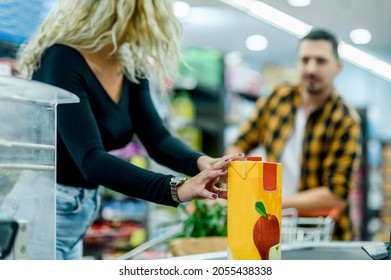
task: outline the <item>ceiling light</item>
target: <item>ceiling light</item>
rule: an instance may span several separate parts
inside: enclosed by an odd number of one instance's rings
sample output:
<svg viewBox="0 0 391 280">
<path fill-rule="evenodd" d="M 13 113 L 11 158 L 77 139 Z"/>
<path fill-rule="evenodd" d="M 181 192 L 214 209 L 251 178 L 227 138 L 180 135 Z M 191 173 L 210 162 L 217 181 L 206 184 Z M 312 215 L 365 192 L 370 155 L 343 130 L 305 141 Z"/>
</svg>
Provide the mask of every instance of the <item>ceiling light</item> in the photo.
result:
<svg viewBox="0 0 391 280">
<path fill-rule="evenodd" d="M 311 0 L 287 0 L 288 4 L 292 5 L 290 6 L 299 7 L 303 7 L 307 6 L 311 4 Z"/>
<path fill-rule="evenodd" d="M 342 40 L 339 45 L 339 51 L 342 58 L 358 66 L 367 70 L 367 71 L 377 75 L 390 81 L 391 81 L 391 65 L 384 61 L 355 47 L 345 43 Z"/>
<path fill-rule="evenodd" d="M 300 20 L 282 12 L 260 1 L 248 0 L 219 0 L 256 18 L 266 22 L 278 28 L 299 38 L 301 38 L 311 30 L 312 26 Z M 341 41 L 340 47 L 339 49 L 341 58 L 350 62 L 355 65 L 360 67 L 390 82 L 391 82 L 391 64 L 388 63 L 354 47 Z"/>
<path fill-rule="evenodd" d="M 179 18 L 183 18 L 187 17 L 190 13 L 191 9 L 191 7 L 188 3 L 180 1 L 178 1 L 174 3 L 174 11 L 175 15 Z"/>
<path fill-rule="evenodd" d="M 350 39 L 351 39 L 353 43 L 362 45 L 367 44 L 371 41 L 372 37 L 371 33 L 368 30 L 364 29 L 355 29 L 350 32 Z"/>
<path fill-rule="evenodd" d="M 260 35 L 252 35 L 247 38 L 245 43 L 247 48 L 252 51 L 262 51 L 266 49 L 268 45 L 268 41 L 264 36 Z"/>
<path fill-rule="evenodd" d="M 297 37 L 301 37 L 308 33 L 312 26 L 279 10 L 259 1 L 249 0 L 219 0 L 225 3 L 238 9 L 256 18 L 266 22 L 274 26 L 292 34 Z"/>
</svg>

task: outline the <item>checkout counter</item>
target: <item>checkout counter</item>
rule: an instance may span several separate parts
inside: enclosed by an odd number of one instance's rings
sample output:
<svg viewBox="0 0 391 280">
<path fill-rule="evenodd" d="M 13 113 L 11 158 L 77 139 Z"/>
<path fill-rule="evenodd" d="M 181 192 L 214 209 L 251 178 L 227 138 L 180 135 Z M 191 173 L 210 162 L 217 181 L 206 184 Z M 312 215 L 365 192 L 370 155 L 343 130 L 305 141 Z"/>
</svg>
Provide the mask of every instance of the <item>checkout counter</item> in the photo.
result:
<svg viewBox="0 0 391 280">
<path fill-rule="evenodd" d="M 391 253 L 389 249 L 390 240 L 386 242 L 360 241 L 335 241 L 331 240 L 334 221 L 330 215 L 323 217 L 298 217 L 295 209 L 284 209 L 283 226 L 283 233 L 281 239 L 281 260 L 361 260 L 384 259 L 391 259 Z M 165 232 L 165 233 L 150 240 L 138 247 L 117 258 L 121 260 L 128 260 L 133 259 L 143 252 L 159 246 L 163 244 L 167 244 L 176 238 L 179 234 L 183 232 L 183 228 L 179 225 Z M 218 246 L 218 251 L 212 246 L 208 247 L 208 252 L 194 254 L 172 254 L 175 256 L 164 259 L 179 260 L 227 260 L 228 256 L 226 246 Z"/>
<path fill-rule="evenodd" d="M 34 81 L 26 80 L 10 76 L 0 76 L 0 200 L 1 228 L 0 236 L 6 237 L 1 241 L 13 242 L 11 251 L 8 244 L 0 244 L 0 250 L 5 250 L 0 255 L 0 259 L 33 259 L 37 257 L 33 254 L 29 254 L 33 246 L 36 246 L 35 250 L 45 249 L 47 253 L 41 255 L 40 259 L 55 259 L 55 173 L 56 121 L 56 108 L 58 104 L 79 102 L 78 97 L 62 89 Z M 37 231 L 44 231 L 47 238 L 39 244 L 31 244 L 31 238 Z M 43 227 L 37 228 L 31 221 L 38 216 L 42 217 Z M 32 206 L 27 213 L 19 211 L 28 204 Z M 34 187 L 38 185 L 45 185 L 45 191 Z M 42 180 L 37 183 L 32 180 Z M 13 231 L 17 231 L 15 237 Z"/>
<path fill-rule="evenodd" d="M 281 260 L 361 260 L 384 259 L 391 259 L 391 252 L 389 249 L 390 242 L 360 241 L 341 241 L 325 240 L 313 241 L 305 241 L 281 243 Z M 118 257 L 119 260 L 126 260 L 137 259 L 138 255 L 148 250 L 167 244 L 182 232 L 182 227 L 179 225 L 168 230 L 163 234 L 154 238 L 126 253 Z M 213 251 L 211 247 L 208 253 L 204 253 L 180 255 L 164 258 L 170 260 L 228 260 L 227 250 Z M 221 249 L 225 246 L 219 246 Z"/>
<path fill-rule="evenodd" d="M 338 241 L 327 241 L 329 242 L 309 243 L 287 244 L 281 244 L 281 256 L 282 260 L 371 260 L 372 258 L 361 248 L 371 246 L 377 247 L 385 244 L 383 242 L 357 241 L 350 242 Z M 219 252 L 215 252 L 167 258 L 173 260 L 227 260 L 227 251 L 221 251 Z"/>
</svg>

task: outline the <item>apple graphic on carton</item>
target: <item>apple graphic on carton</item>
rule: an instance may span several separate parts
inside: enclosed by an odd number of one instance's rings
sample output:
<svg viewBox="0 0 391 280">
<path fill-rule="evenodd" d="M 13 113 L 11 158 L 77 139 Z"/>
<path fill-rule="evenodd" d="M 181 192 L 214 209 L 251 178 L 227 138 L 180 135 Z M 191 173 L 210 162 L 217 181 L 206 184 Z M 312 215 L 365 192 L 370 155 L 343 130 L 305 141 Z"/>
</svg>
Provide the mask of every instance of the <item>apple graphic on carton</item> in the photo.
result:
<svg viewBox="0 0 391 280">
<path fill-rule="evenodd" d="M 253 231 L 253 240 L 256 247 L 260 255 L 262 260 L 269 260 L 269 254 L 271 247 L 276 248 L 276 245 L 278 245 L 280 241 L 280 227 L 279 222 L 276 216 L 271 214 L 268 214 L 264 205 L 261 201 L 255 202 L 255 209 L 260 215 L 254 226 Z M 279 250 L 279 245 L 277 247 Z"/>
</svg>

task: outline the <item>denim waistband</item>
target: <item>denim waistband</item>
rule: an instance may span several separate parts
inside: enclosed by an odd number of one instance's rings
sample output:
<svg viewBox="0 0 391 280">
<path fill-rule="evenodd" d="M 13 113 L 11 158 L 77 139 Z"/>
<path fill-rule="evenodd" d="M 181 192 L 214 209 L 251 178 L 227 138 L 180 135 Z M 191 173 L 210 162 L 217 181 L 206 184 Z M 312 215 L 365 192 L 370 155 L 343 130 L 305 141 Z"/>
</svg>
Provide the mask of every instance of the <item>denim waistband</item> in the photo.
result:
<svg viewBox="0 0 391 280">
<path fill-rule="evenodd" d="M 99 189 L 89 189 L 81 187 L 71 186 L 59 184 L 57 182 L 56 189 L 58 191 L 60 191 L 69 194 L 69 195 L 78 196 L 82 199 L 84 198 L 85 199 L 95 198 L 97 195 Z"/>
</svg>

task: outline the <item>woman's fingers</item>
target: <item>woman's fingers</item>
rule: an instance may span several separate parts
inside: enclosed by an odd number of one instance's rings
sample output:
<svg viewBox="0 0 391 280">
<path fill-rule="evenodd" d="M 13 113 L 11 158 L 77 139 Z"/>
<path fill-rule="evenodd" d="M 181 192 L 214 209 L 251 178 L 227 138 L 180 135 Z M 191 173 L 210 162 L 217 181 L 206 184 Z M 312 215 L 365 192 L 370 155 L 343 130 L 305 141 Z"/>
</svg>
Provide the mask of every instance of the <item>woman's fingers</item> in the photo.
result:
<svg viewBox="0 0 391 280">
<path fill-rule="evenodd" d="M 206 189 L 202 189 L 200 195 L 201 197 L 209 199 L 213 199 L 214 200 L 218 198 L 218 194 L 216 193 L 211 192 Z"/>
<path fill-rule="evenodd" d="M 234 155 L 226 156 L 217 161 L 212 165 L 195 176 L 186 182 L 185 186 L 187 190 L 187 197 L 189 200 L 196 199 L 215 199 L 219 198 L 227 199 L 227 191 L 222 189 L 217 188 L 215 185 L 218 182 L 226 182 L 227 178 L 227 170 L 230 162 L 234 160 L 239 160 L 244 158 L 244 154 L 238 154 Z"/>
<path fill-rule="evenodd" d="M 239 154 L 229 155 L 223 157 L 219 160 L 214 163 L 210 168 L 216 169 L 217 168 L 228 168 L 229 163 L 232 161 L 241 160 L 244 158 L 244 154 L 240 153 Z"/>
<path fill-rule="evenodd" d="M 217 162 L 206 170 L 203 171 L 212 170 L 213 170 L 222 169 L 220 170 L 227 169 L 229 165 L 229 164 L 232 160 L 229 158 L 224 158 L 226 159 L 222 159 Z"/>
<path fill-rule="evenodd" d="M 222 176 L 226 174 L 227 170 L 226 168 L 220 169 L 216 166 L 217 169 L 210 170 L 206 170 L 202 172 L 197 175 L 198 187 L 202 187 L 198 189 L 198 195 L 203 198 L 215 199 L 218 198 L 217 188 L 215 186 L 216 182 L 218 181 L 220 176 Z M 220 165 L 223 166 L 225 165 Z"/>
<path fill-rule="evenodd" d="M 242 160 L 243 160 L 245 155 L 242 153 L 237 153 L 239 154 L 224 155 L 226 156 L 222 157 L 223 160 L 228 159 L 231 161 Z"/>
</svg>

